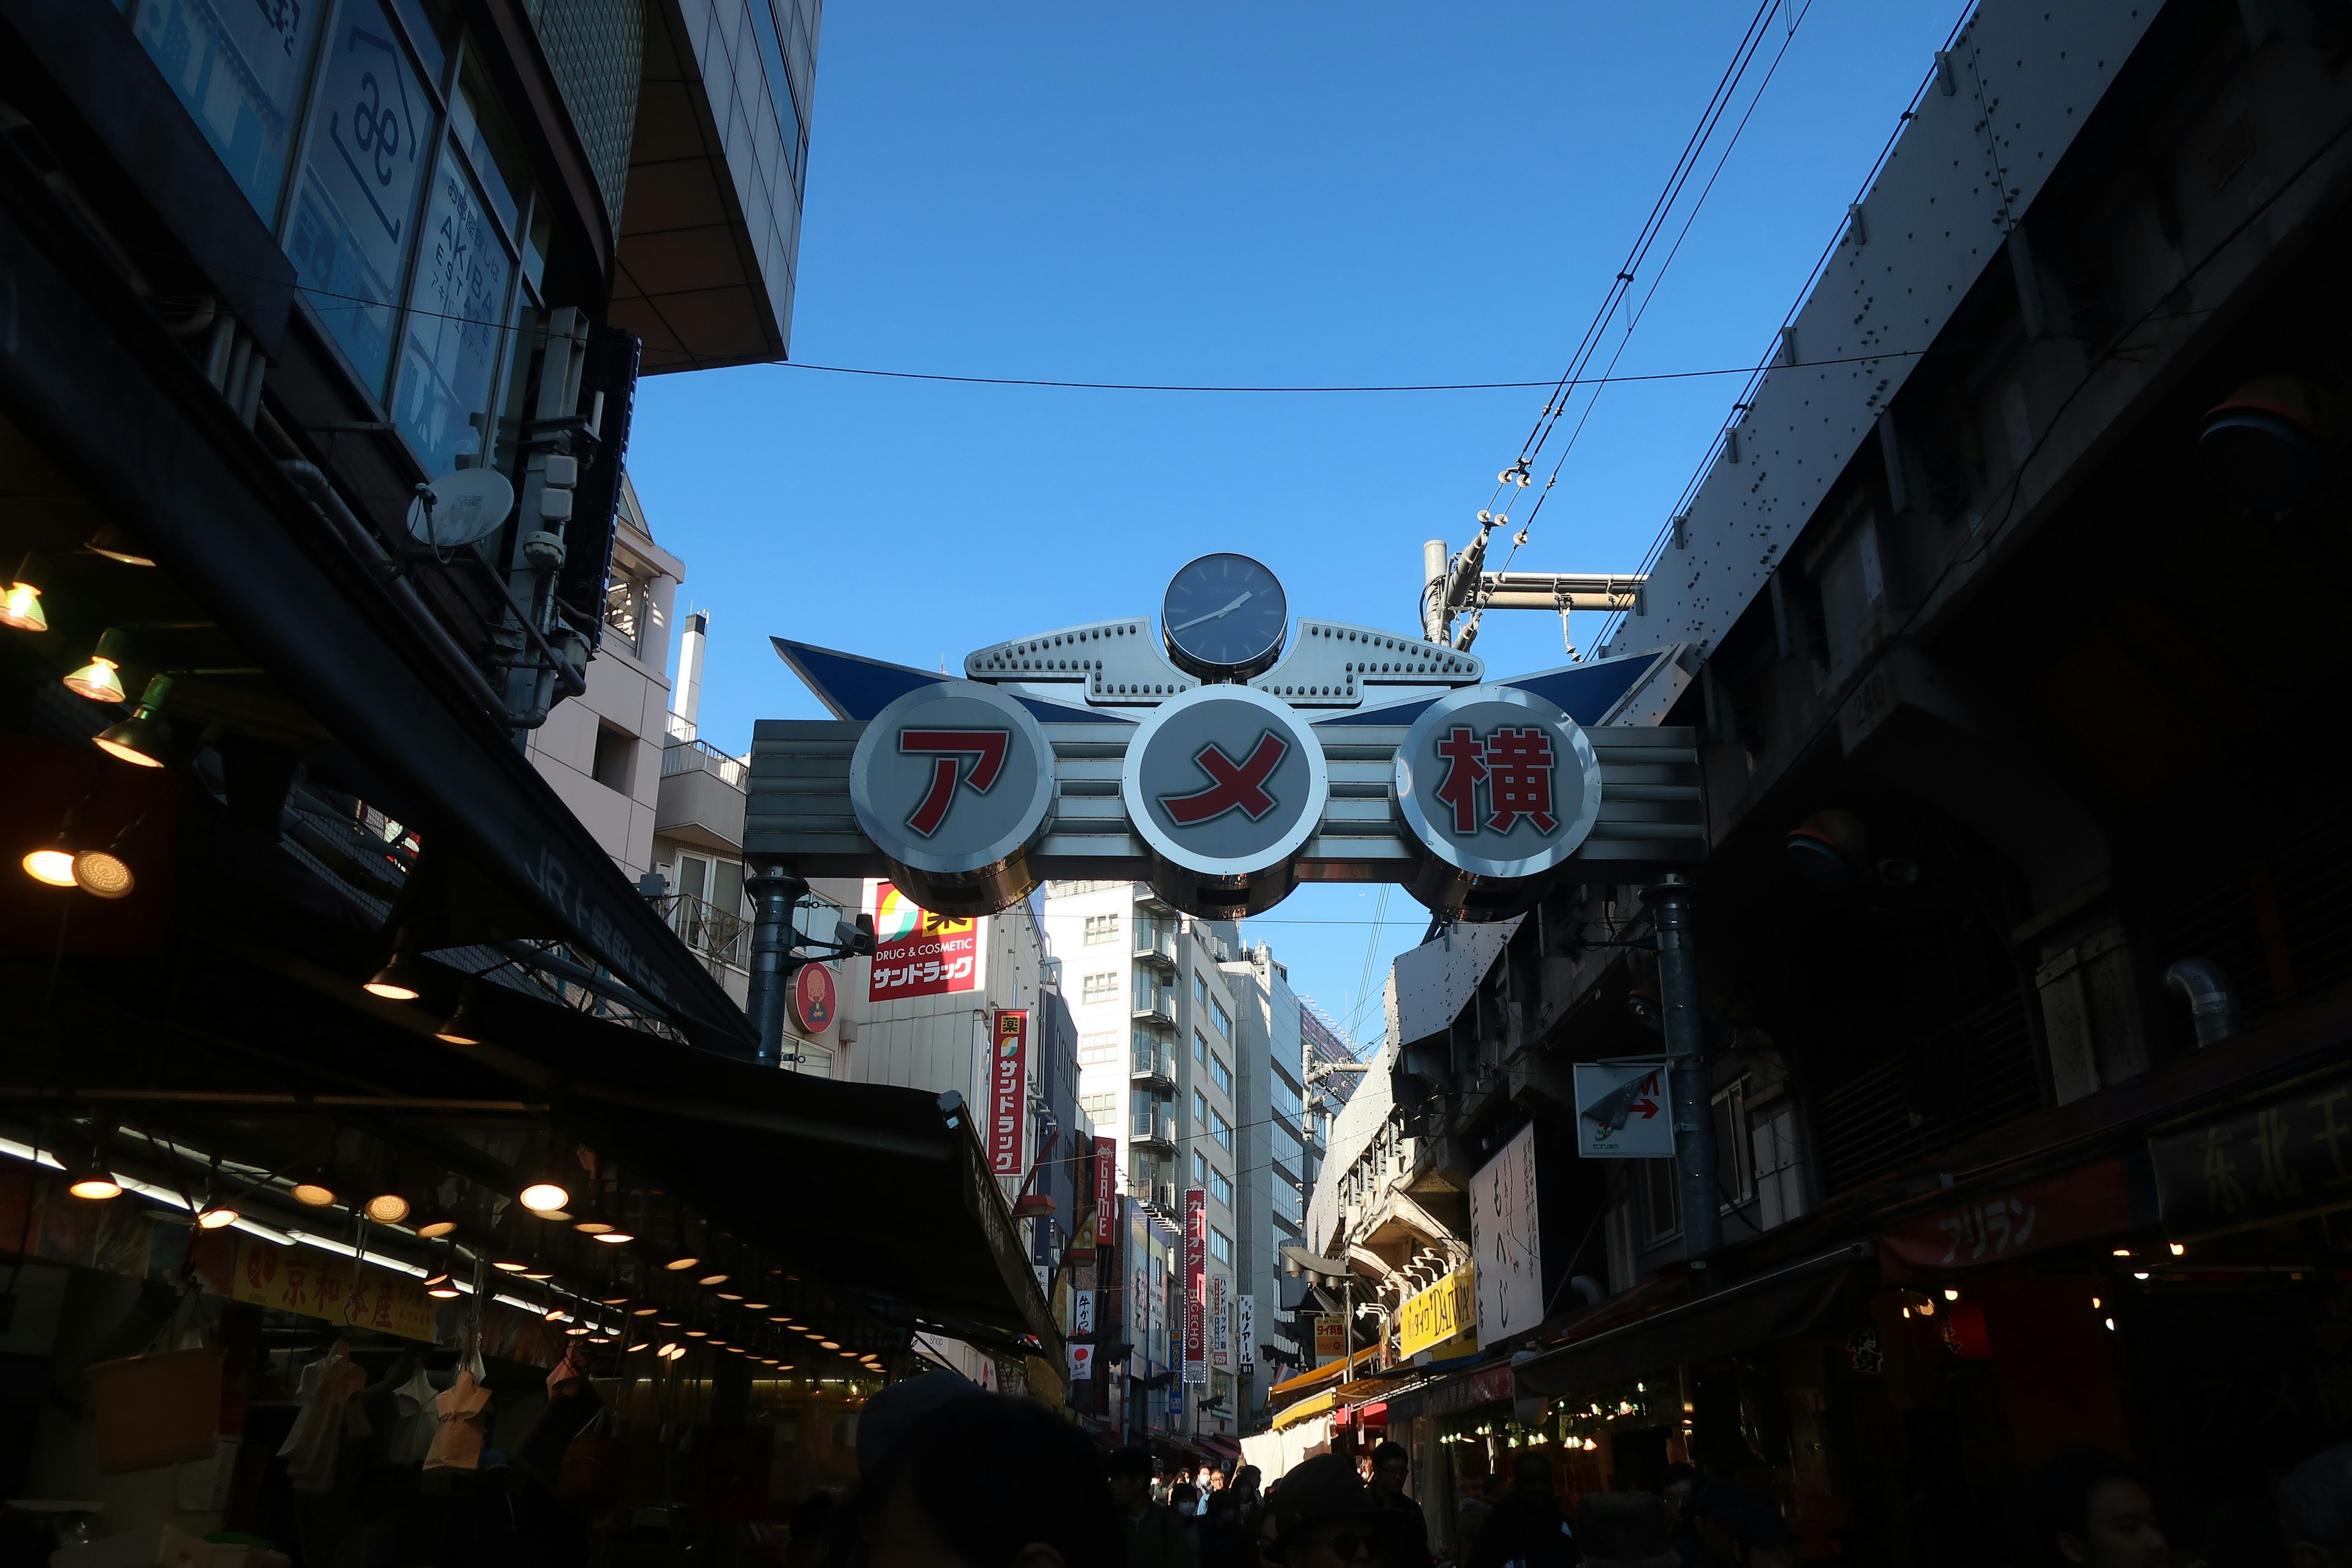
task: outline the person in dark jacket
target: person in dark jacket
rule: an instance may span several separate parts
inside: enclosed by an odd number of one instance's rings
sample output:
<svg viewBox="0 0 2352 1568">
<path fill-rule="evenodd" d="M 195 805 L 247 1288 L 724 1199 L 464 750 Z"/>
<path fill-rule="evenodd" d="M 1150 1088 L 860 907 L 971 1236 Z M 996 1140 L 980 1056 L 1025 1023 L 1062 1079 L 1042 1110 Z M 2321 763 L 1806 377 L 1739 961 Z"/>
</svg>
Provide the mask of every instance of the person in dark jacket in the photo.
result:
<svg viewBox="0 0 2352 1568">
<path fill-rule="evenodd" d="M 1283 1478 L 1270 1502 L 1276 1527 L 1267 1554 L 1285 1568 L 1370 1568 L 1376 1563 L 1385 1512 L 1356 1474 L 1351 1458 L 1326 1453 L 1306 1460 Z"/>
<path fill-rule="evenodd" d="M 1256 1467 L 1244 1465 L 1236 1469 L 1231 1483 L 1212 1493 L 1198 1528 L 1202 1568 L 1255 1568 L 1258 1557 L 1258 1516 L 1263 1505 L 1258 1491 L 1261 1472 Z"/>
<path fill-rule="evenodd" d="M 1571 1568 L 1581 1560 L 1577 1542 L 1551 1490 L 1551 1467 L 1548 1457 L 1538 1453 L 1521 1453 L 1514 1463 L 1511 1492 L 1490 1511 L 1465 1568 L 1505 1568 L 1507 1563 L 1527 1568 Z"/>
<path fill-rule="evenodd" d="M 1385 1568 L 1431 1568 L 1433 1560 L 1424 1510 L 1404 1489 L 1411 1469 L 1409 1451 L 1400 1443 L 1385 1439 L 1372 1450 L 1372 1495 L 1388 1515 L 1381 1552 Z"/>
<path fill-rule="evenodd" d="M 1152 1502 L 1153 1461 L 1148 1448 L 1129 1447 L 1115 1450 L 1105 1464 L 1108 1485 L 1125 1532 L 1128 1568 L 1194 1568 L 1195 1553 L 1192 1522 L 1171 1508 Z"/>
</svg>

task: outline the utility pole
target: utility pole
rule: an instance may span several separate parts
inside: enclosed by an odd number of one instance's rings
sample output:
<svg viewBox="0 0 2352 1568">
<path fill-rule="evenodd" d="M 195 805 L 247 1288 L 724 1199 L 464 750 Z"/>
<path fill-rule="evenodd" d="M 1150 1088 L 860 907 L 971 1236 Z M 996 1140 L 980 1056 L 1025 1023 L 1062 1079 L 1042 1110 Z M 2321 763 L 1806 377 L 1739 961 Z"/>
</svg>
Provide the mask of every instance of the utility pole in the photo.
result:
<svg viewBox="0 0 2352 1568">
<path fill-rule="evenodd" d="M 837 921 L 834 940 L 828 943 L 802 939 L 795 926 L 795 910 L 810 891 L 806 882 L 781 867 L 770 866 L 756 869 L 745 881 L 754 910 L 745 1012 L 754 1026 L 758 1042 L 754 1059 L 762 1066 L 782 1067 L 785 1004 L 798 969 L 814 961 L 873 954 L 876 945 L 872 916 L 861 913 L 854 921 Z"/>
<path fill-rule="evenodd" d="M 1643 900 L 1651 910 L 1658 958 L 1664 1038 L 1669 1065 L 1680 1204 L 1686 1256 L 1693 1270 L 1703 1270 L 1720 1246 L 1717 1164 L 1711 1105 L 1711 1078 L 1704 1055 L 1695 961 L 1690 931 L 1690 885 L 1678 876 L 1669 875 L 1644 889 Z"/>
</svg>

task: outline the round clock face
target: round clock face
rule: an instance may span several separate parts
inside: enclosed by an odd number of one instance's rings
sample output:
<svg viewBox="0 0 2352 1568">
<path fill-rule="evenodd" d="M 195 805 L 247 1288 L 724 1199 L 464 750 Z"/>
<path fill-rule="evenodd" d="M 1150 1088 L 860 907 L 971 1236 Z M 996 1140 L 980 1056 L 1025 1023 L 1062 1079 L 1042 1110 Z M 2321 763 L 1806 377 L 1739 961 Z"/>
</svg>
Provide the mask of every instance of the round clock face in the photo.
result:
<svg viewBox="0 0 2352 1568">
<path fill-rule="evenodd" d="M 1238 553 L 1215 553 L 1189 562 L 1172 579 L 1163 600 L 1162 625 L 1165 643 L 1171 659 L 1187 671 L 1211 679 L 1244 679 L 1270 667 L 1280 653 L 1287 625 L 1286 595 L 1273 574 L 1262 564 Z"/>
</svg>

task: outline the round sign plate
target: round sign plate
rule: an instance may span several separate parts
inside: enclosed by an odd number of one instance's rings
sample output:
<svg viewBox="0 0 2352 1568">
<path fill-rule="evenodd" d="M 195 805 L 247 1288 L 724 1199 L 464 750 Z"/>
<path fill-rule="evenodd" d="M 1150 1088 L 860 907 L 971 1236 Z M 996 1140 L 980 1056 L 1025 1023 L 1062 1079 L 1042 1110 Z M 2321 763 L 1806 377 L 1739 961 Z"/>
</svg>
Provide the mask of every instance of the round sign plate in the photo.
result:
<svg viewBox="0 0 2352 1568">
<path fill-rule="evenodd" d="M 407 516 L 408 530 L 417 542 L 443 550 L 473 544 L 499 531 L 515 504 L 512 484 L 501 474 L 492 468 L 467 468 L 441 475 L 425 487 L 433 499 L 429 508 L 422 495 L 411 502 Z"/>
<path fill-rule="evenodd" d="M 1153 861 L 1155 888 L 1171 902 L 1203 918 L 1233 918 L 1269 908 L 1291 889 L 1296 858 L 1319 827 L 1328 796 L 1328 769 L 1319 742 L 1302 718 L 1283 701 L 1242 685 L 1209 685 L 1182 693 L 1155 709 L 1128 742 L 1121 771 L 1121 803 Z"/>
<path fill-rule="evenodd" d="M 892 701 L 868 723 L 853 753 L 849 779 L 851 801 L 858 824 L 892 868 L 894 881 L 927 910 L 961 915 L 992 912 L 1018 900 L 1034 886 L 1024 856 L 1045 830 L 1055 789 L 1051 747 L 1037 720 L 1015 698 L 992 686 L 961 679 L 921 686 Z"/>
<path fill-rule="evenodd" d="M 803 1035 L 818 1036 L 832 1026 L 837 1012 L 836 988 L 831 969 L 820 962 L 803 964 L 796 973 L 791 996 L 794 1018 Z"/>
<path fill-rule="evenodd" d="M 1432 703 L 1407 731 L 1392 763 L 1394 807 L 1416 848 L 1419 865 L 1407 888 L 1431 909 L 1473 920 L 1503 918 L 1524 910 L 1589 836 L 1601 802 L 1601 780 L 1597 758 L 1582 730 L 1554 703 L 1520 689 L 1486 684 L 1449 693 Z"/>
</svg>

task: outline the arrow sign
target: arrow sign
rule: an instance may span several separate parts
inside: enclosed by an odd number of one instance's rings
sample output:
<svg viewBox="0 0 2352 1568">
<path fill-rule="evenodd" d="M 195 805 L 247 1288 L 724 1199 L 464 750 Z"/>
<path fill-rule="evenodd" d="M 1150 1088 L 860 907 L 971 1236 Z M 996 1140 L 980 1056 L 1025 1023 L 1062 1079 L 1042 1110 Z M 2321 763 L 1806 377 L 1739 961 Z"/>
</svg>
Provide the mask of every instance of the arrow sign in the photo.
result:
<svg viewBox="0 0 2352 1568">
<path fill-rule="evenodd" d="M 1664 1058 L 1631 1058 L 1572 1065 L 1579 1154 L 1590 1158 L 1671 1158 L 1675 1151 L 1672 1118 L 1668 1112 L 1667 1068 Z"/>
</svg>

